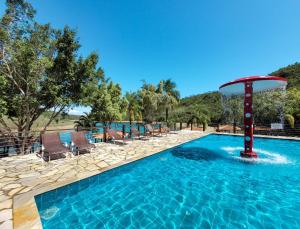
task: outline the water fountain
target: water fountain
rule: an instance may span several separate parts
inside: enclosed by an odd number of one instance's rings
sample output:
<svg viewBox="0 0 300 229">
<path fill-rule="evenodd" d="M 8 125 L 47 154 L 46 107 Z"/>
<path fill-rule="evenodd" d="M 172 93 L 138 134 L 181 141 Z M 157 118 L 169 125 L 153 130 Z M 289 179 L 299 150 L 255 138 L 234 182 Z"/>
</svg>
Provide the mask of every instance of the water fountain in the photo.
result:
<svg viewBox="0 0 300 229">
<path fill-rule="evenodd" d="M 253 101 L 253 93 L 260 92 L 282 88 L 285 88 L 287 84 L 287 80 L 284 78 L 273 76 L 250 76 L 248 77 L 240 78 L 229 82 L 222 85 L 219 89 L 221 93 L 225 96 L 244 95 L 244 116 L 243 114 L 244 122 L 244 151 L 241 151 L 241 157 L 252 158 L 257 158 L 257 153 L 253 151 L 253 109 L 252 105 Z"/>
</svg>

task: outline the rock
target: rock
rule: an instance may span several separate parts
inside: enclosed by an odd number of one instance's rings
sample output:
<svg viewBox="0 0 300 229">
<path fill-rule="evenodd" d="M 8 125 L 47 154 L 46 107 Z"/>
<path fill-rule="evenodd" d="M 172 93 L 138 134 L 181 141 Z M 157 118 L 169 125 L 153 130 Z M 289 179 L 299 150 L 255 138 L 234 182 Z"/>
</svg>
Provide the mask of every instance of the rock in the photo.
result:
<svg viewBox="0 0 300 229">
<path fill-rule="evenodd" d="M 16 188 L 12 190 L 8 193 L 9 196 L 13 196 L 20 191 L 23 187 L 18 187 L 20 188 Z"/>
<path fill-rule="evenodd" d="M 12 219 L 12 209 L 4 209 L 6 210 L 1 210 L 0 213 L 0 222 L 6 221 Z"/>
<path fill-rule="evenodd" d="M 0 210 L 10 208 L 12 208 L 12 199 L 7 199 L 7 200 L 0 202 Z"/>
<path fill-rule="evenodd" d="M 34 177 L 38 177 L 40 174 L 36 172 L 34 173 L 23 174 L 19 175 L 19 178 L 23 178 Z"/>
<path fill-rule="evenodd" d="M 13 229 L 13 225 L 12 220 L 8 220 L 6 221 L 0 225 L 0 229 Z"/>
<path fill-rule="evenodd" d="M 3 190 L 7 190 L 16 188 L 21 187 L 21 184 L 11 183 L 13 184 L 9 184 L 4 187 Z"/>
<path fill-rule="evenodd" d="M 45 176 L 44 178 L 24 178 L 19 180 L 21 181 L 19 181 L 22 185 L 27 186 L 32 186 L 32 187 L 42 183 L 46 180 Z"/>
<path fill-rule="evenodd" d="M 7 177 L 3 177 L 2 179 L 1 177 L 1 182 L 6 182 L 13 181 L 17 180 L 17 178 Z"/>
<path fill-rule="evenodd" d="M 9 197 L 3 194 L 0 194 L 0 202 L 5 200 L 9 199 Z"/>
<path fill-rule="evenodd" d="M 109 165 L 103 161 L 102 161 L 98 163 L 97 162 L 97 166 L 99 166 L 101 168 L 107 167 Z"/>
<path fill-rule="evenodd" d="M 25 193 L 31 190 L 32 190 L 32 188 L 28 187 L 19 192 L 21 193 Z"/>
<path fill-rule="evenodd" d="M 57 171 L 59 170 L 54 169 L 54 170 L 48 172 L 42 175 L 41 177 L 53 176 L 54 175 L 59 172 Z"/>
</svg>

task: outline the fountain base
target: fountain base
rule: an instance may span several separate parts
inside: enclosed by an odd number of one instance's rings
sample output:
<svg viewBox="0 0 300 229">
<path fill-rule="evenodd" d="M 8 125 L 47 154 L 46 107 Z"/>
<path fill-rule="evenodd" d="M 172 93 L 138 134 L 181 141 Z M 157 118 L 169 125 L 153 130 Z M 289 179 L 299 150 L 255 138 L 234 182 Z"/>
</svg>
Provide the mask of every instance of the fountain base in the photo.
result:
<svg viewBox="0 0 300 229">
<path fill-rule="evenodd" d="M 241 157 L 248 158 L 257 158 L 258 157 L 256 153 L 252 151 L 250 152 L 241 151 L 240 154 Z"/>
</svg>

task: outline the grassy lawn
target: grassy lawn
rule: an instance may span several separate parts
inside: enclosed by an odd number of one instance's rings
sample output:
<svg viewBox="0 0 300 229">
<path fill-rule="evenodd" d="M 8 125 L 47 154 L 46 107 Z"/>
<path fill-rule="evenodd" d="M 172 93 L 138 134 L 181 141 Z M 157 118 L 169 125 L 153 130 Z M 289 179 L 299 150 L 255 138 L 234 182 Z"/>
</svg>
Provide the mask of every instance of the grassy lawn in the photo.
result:
<svg viewBox="0 0 300 229">
<path fill-rule="evenodd" d="M 68 115 L 64 117 L 60 116 L 56 119 L 48 126 L 47 130 L 54 130 L 73 129 L 74 127 L 74 121 L 78 120 L 79 116 L 69 115 Z M 32 129 L 31 127 L 31 131 L 39 131 L 43 129 L 46 124 L 49 120 L 49 113 L 45 113 L 45 114 L 39 117 L 35 123 L 34 123 Z M 11 129 L 15 130 L 17 129 L 13 123 L 6 117 L 4 117 L 4 119 Z M 1 128 L 1 124 L 0 126 Z"/>
</svg>

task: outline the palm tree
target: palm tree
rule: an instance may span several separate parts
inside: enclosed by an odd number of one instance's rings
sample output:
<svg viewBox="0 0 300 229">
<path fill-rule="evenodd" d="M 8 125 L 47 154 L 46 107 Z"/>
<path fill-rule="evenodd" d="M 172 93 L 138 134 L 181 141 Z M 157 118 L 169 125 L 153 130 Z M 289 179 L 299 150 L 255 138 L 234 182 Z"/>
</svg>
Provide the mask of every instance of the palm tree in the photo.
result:
<svg viewBox="0 0 300 229">
<path fill-rule="evenodd" d="M 141 108 L 139 104 L 138 97 L 137 93 L 131 93 L 127 92 L 125 96 L 126 99 L 128 103 L 127 109 L 130 125 L 132 124 L 132 121 L 140 121 L 141 117 Z"/>
<path fill-rule="evenodd" d="M 94 119 L 93 119 L 91 114 L 89 114 L 86 112 L 85 111 L 83 116 L 82 114 L 79 119 L 80 120 L 75 121 L 74 124 L 75 124 L 74 128 L 78 131 L 79 129 L 86 128 L 92 128 L 94 125 Z"/>
<path fill-rule="evenodd" d="M 158 109 L 159 99 L 159 94 L 157 93 L 155 85 L 149 84 L 145 82 L 143 82 L 143 86 L 142 86 L 141 90 L 139 90 L 137 95 L 139 103 L 139 105 L 141 108 L 143 119 L 145 122 L 150 123 L 152 122 Z"/>
<path fill-rule="evenodd" d="M 172 96 L 178 101 L 180 100 L 180 93 L 177 89 L 177 87 L 176 83 L 171 80 L 172 79 L 168 79 L 164 81 L 163 88 L 165 92 Z"/>
<path fill-rule="evenodd" d="M 171 80 L 172 79 L 168 79 L 166 80 L 160 81 L 156 91 L 160 94 L 160 106 L 165 109 L 165 120 L 168 125 L 169 111 L 169 110 L 174 108 L 178 103 L 180 98 L 180 94 L 178 90 L 176 88 L 176 83 Z"/>
<path fill-rule="evenodd" d="M 161 96 L 161 100 L 160 100 L 165 110 L 165 119 L 166 123 L 168 123 L 169 115 L 169 110 L 173 109 L 178 103 L 177 99 L 169 94 L 164 94 Z"/>
</svg>

